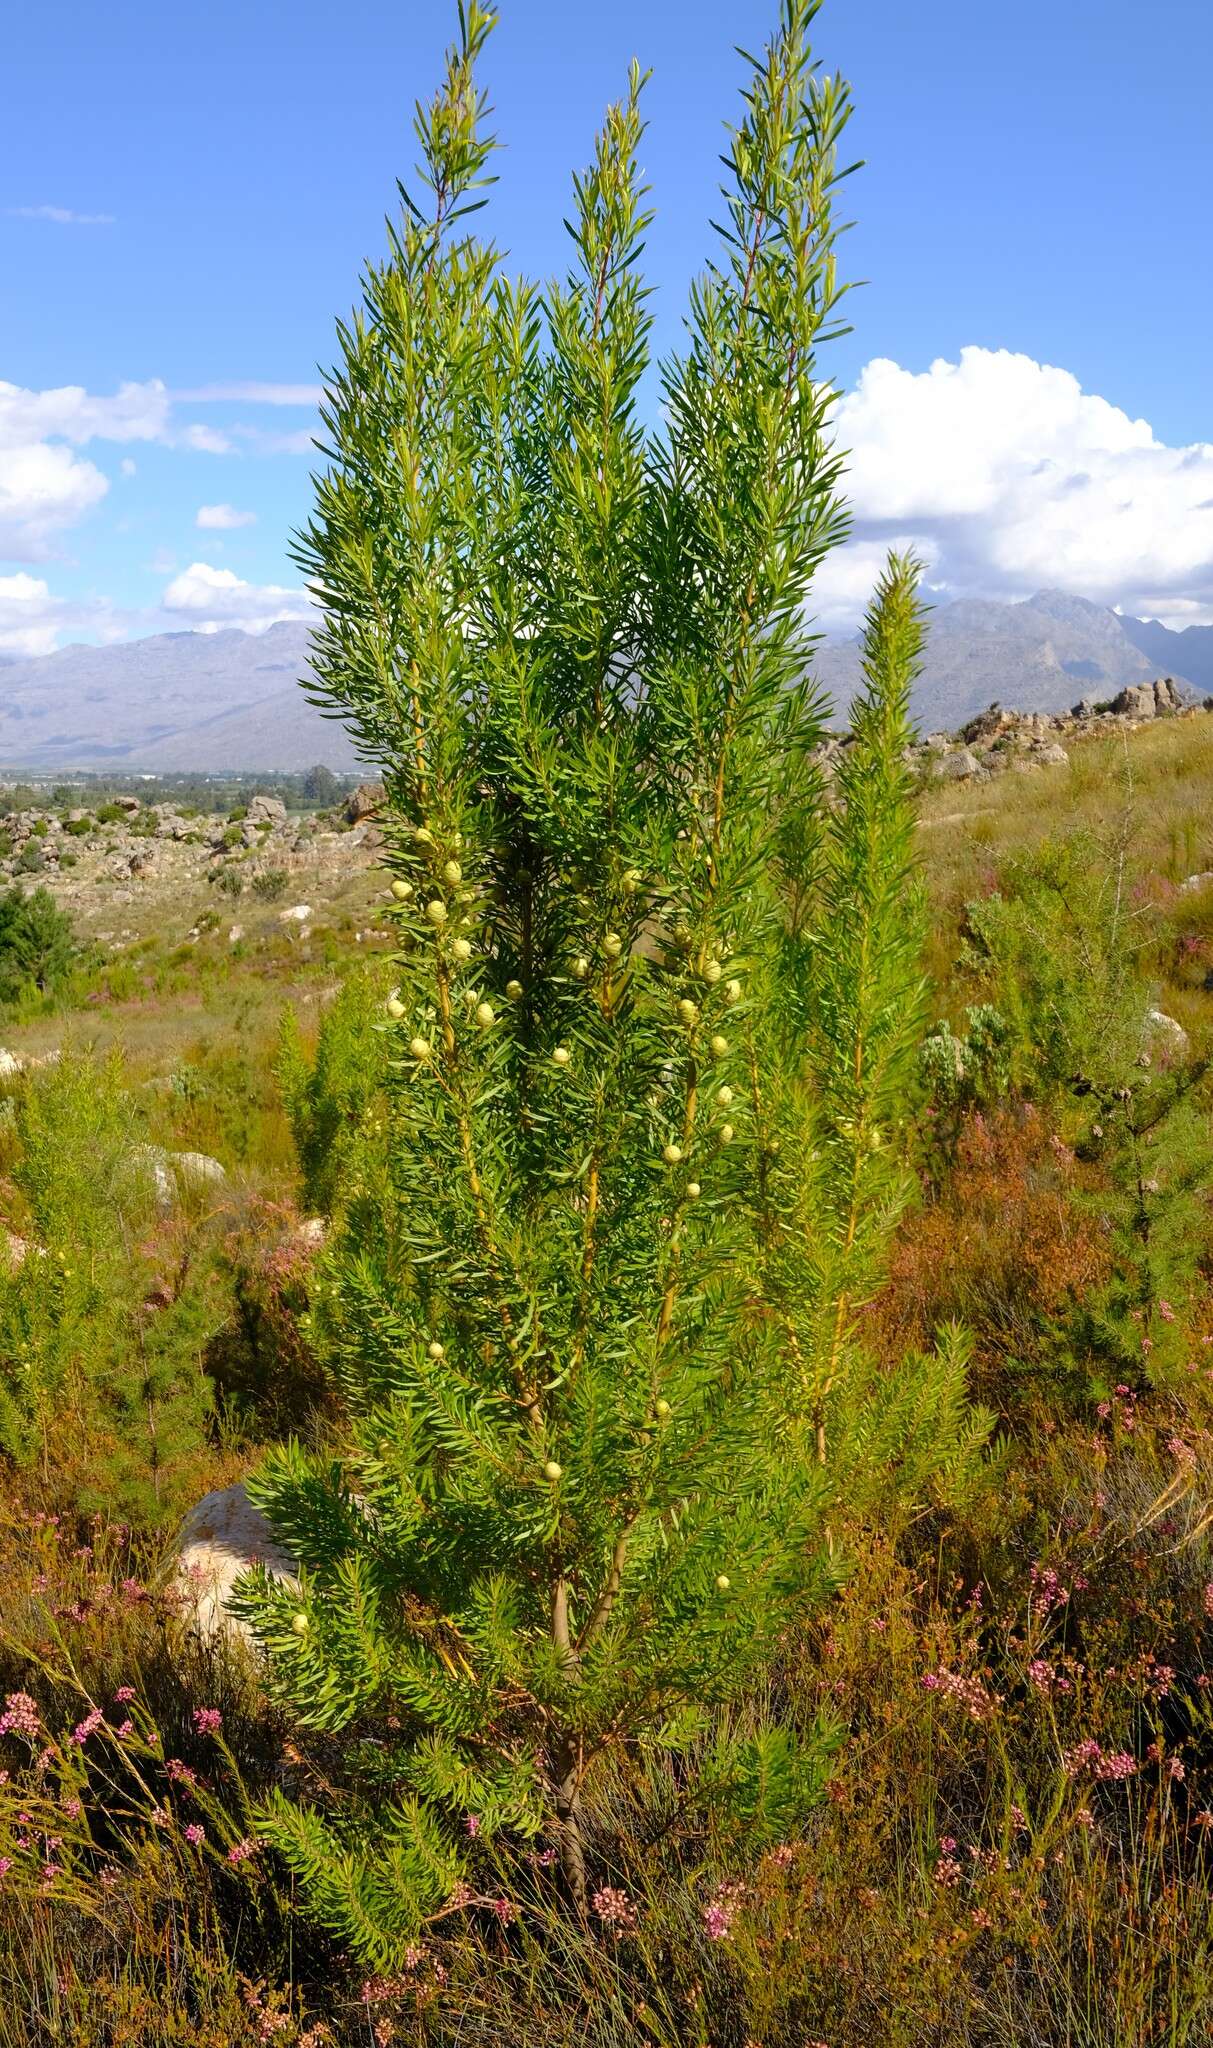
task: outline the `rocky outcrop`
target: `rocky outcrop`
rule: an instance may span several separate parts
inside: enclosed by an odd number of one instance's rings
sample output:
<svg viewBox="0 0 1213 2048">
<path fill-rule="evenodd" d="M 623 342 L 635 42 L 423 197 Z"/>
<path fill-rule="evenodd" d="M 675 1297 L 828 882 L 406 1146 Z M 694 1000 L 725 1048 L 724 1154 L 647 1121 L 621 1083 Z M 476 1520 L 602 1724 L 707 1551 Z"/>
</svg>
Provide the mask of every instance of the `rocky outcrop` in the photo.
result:
<svg viewBox="0 0 1213 2048">
<path fill-rule="evenodd" d="M 141 1144 L 135 1148 L 133 1155 L 136 1171 L 151 1184 L 158 1207 L 167 1210 L 174 1208 L 182 1195 L 194 1193 L 208 1186 L 217 1186 L 226 1182 L 227 1174 L 221 1163 L 208 1155 L 191 1151 L 174 1152 L 151 1144 Z"/>
<path fill-rule="evenodd" d="M 962 781 L 982 779 L 1012 770 L 1020 773 L 1068 766 L 1070 755 L 1062 740 L 1097 736 L 1101 731 L 1131 730 L 1145 721 L 1180 715 L 1198 715 L 1195 707 L 1186 703 L 1174 681 L 1169 678 L 1124 688 L 1109 702 L 1086 695 L 1067 713 L 1019 712 L 995 702 L 968 721 L 957 735 L 931 732 L 912 749 L 912 755 L 929 778 Z"/>
</svg>

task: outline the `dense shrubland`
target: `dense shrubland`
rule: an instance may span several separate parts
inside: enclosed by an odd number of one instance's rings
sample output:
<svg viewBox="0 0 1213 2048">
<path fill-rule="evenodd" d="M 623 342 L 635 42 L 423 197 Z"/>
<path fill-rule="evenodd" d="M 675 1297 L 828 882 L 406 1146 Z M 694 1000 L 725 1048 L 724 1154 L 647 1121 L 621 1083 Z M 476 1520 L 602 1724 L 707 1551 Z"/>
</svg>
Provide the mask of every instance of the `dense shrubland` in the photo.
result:
<svg viewBox="0 0 1213 2048">
<path fill-rule="evenodd" d="M 329 386 L 331 463 L 301 555 L 328 604 L 318 673 L 387 765 L 391 959 L 344 970 L 317 1023 L 291 1007 L 275 1046 L 233 1012 L 230 1053 L 147 1072 L 79 1050 L 3 1080 L 0 1180 L 10 1251 L 0 1262 L 0 1746 L 0 2043 L 650 2043 L 653 2047 L 1198 2042 L 1211 2020 L 1213 1248 L 1203 990 L 1213 891 L 1178 893 L 1173 833 L 1127 788 L 1094 820 L 1078 747 L 1068 822 L 1007 787 L 958 855 L 915 833 L 906 705 L 923 634 L 913 563 L 892 559 L 868 611 L 864 688 L 834 782 L 820 780 L 807 619 L 816 564 L 843 526 L 818 352 L 837 322 L 831 203 L 848 100 L 807 61 L 812 0 L 789 0 L 731 139 L 724 249 L 693 297 L 683 354 L 664 366 L 664 438 L 646 434 L 636 393 L 647 364 L 638 75 L 575 192 L 573 272 L 546 297 L 508 279 L 466 222 L 489 161 L 473 67 L 490 21 L 470 7 L 438 98 L 417 117 L 429 197 L 407 208 Z M 250 1575 L 239 1603 L 264 1652 L 199 1640 L 164 1546 L 187 1501 L 243 1472 L 302 1565 L 292 1587 Z M 1147 743 L 1190 805 L 1199 742 L 1181 722 Z M 191 1147 L 219 1153 L 224 1181 L 165 1164 Z"/>
</svg>

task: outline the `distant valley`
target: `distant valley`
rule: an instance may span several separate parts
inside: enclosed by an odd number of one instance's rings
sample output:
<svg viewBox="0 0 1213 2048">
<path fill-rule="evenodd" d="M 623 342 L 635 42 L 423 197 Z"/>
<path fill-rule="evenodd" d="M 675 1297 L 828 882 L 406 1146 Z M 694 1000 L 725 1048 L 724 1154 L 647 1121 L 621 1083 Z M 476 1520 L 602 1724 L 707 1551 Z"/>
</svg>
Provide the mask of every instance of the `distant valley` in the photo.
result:
<svg viewBox="0 0 1213 2048">
<path fill-rule="evenodd" d="M 163 635 L 104 646 L 74 645 L 40 658 L 0 661 L 0 769 L 45 772 L 106 768 L 145 772 L 298 771 L 320 762 L 340 773 L 360 766 L 352 740 L 340 722 L 317 711 L 299 685 L 311 679 L 307 625 L 283 622 L 256 636 L 236 630 Z M 1084 695 L 1111 696 L 1124 687 L 1167 675 L 1196 695 L 1213 691 L 1213 626 L 1173 631 L 1154 621 L 1139 621 L 1059 591 L 1044 591 L 1018 604 L 963 599 L 931 613 L 926 663 L 915 694 L 914 711 L 922 730 L 955 729 L 995 700 L 1024 711 L 1065 709 Z M 840 718 L 861 681 L 858 638 L 829 637 L 817 649 L 816 674 Z"/>
<path fill-rule="evenodd" d="M 308 626 L 282 622 L 257 635 L 231 630 L 162 635 L 104 646 L 72 645 L 50 655 L 0 664 L 0 766 L 41 771 L 109 768 L 148 772 L 249 770 L 294 772 L 321 762 L 338 772 L 358 767 L 358 756 L 344 727 L 312 707 L 299 684 L 311 677 Z"/>
</svg>

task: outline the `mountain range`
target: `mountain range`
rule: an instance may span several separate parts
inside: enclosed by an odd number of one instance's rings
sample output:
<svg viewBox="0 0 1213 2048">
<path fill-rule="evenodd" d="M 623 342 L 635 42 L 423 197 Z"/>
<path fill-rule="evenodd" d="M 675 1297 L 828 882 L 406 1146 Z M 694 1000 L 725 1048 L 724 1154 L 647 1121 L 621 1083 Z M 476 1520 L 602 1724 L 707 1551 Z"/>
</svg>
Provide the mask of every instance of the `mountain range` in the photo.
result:
<svg viewBox="0 0 1213 2048">
<path fill-rule="evenodd" d="M 298 685 L 311 679 L 308 626 L 291 621 L 254 636 L 237 630 L 176 633 L 102 646 L 76 645 L 36 658 L 0 661 L 0 767 L 44 772 L 108 768 L 130 771 L 292 771 L 322 762 L 339 773 L 362 766 L 345 727 L 314 708 Z M 1106 698 L 1133 684 L 1168 675 L 1197 695 L 1213 691 L 1213 626 L 1173 631 L 1154 620 L 1140 621 L 1059 591 L 1047 590 L 1019 603 L 961 599 L 931 612 L 925 665 L 914 694 L 914 713 L 923 730 L 954 729 L 995 700 L 1020 710 L 1059 710 L 1085 695 Z M 861 682 L 859 638 L 827 637 L 816 650 L 815 673 L 840 715 Z"/>
<path fill-rule="evenodd" d="M 172 633 L 101 646 L 73 644 L 52 654 L 0 664 L 0 765 L 42 771 L 77 768 L 146 771 L 300 770 L 321 762 L 338 772 L 360 766 L 351 738 L 340 723 L 315 710 L 298 684 L 311 677 L 308 626 L 284 621 L 257 635 L 236 630 Z"/>
<path fill-rule="evenodd" d="M 1129 619 L 1111 609 L 1057 590 L 1046 590 L 1015 604 L 971 599 L 940 606 L 929 614 L 925 663 L 913 696 L 913 711 L 922 730 L 953 730 L 993 702 L 1024 711 L 1058 711 L 1087 695 L 1106 700 L 1125 687 L 1167 675 L 1196 695 L 1213 690 L 1213 626 L 1174 631 L 1155 621 Z M 862 680 L 858 637 L 826 639 L 819 650 L 814 670 L 837 709 L 849 702 Z"/>
</svg>

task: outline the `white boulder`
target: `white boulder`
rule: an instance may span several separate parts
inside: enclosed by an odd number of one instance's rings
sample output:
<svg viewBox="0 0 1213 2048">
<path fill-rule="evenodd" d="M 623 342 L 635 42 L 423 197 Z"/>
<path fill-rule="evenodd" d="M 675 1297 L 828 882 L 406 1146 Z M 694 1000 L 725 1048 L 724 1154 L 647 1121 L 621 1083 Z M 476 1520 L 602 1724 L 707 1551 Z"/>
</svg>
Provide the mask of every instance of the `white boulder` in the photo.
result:
<svg viewBox="0 0 1213 2048">
<path fill-rule="evenodd" d="M 1146 1023 L 1149 1037 L 1161 1049 L 1177 1057 L 1185 1057 L 1189 1049 L 1189 1036 L 1177 1020 L 1154 1006 L 1147 1011 Z"/>
<path fill-rule="evenodd" d="M 253 1566 L 260 1563 L 276 1579 L 293 1585 L 296 1581 L 296 1562 L 277 1538 L 267 1518 L 250 1502 L 243 1482 L 205 1495 L 184 1518 L 175 1547 L 173 1582 L 203 1637 L 210 1639 L 226 1635 L 253 1643 L 248 1627 L 229 1612 L 228 1603 L 238 1579 Z"/>
</svg>

